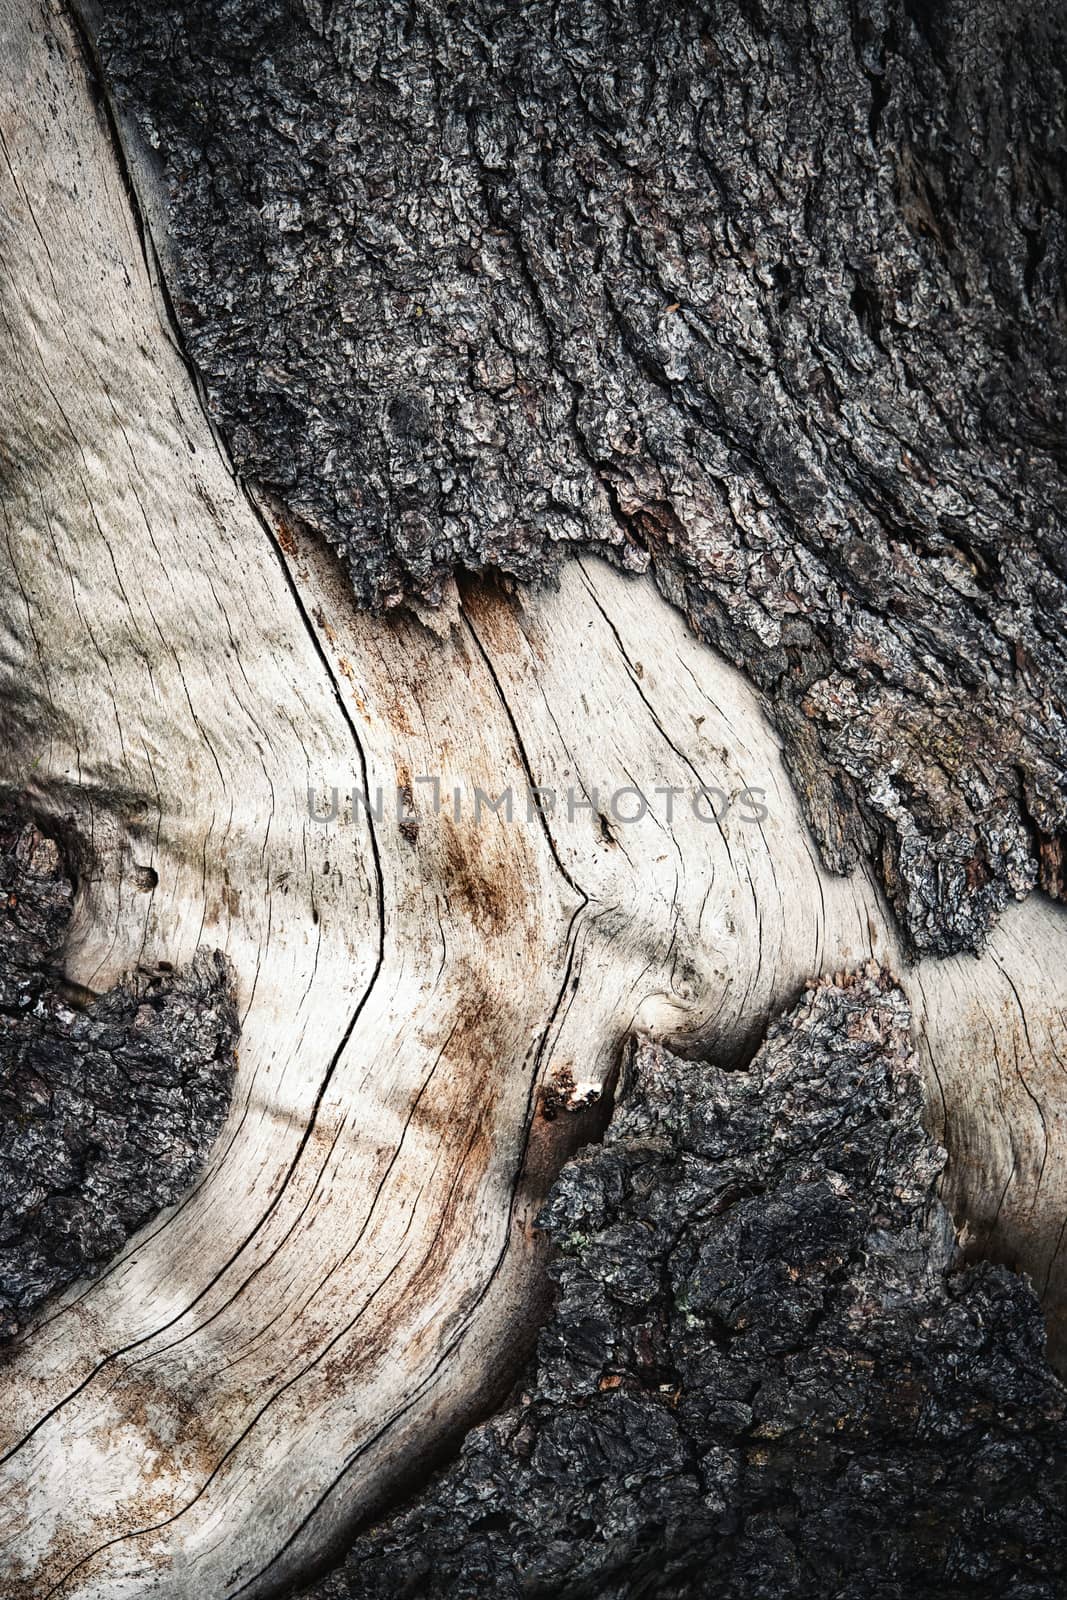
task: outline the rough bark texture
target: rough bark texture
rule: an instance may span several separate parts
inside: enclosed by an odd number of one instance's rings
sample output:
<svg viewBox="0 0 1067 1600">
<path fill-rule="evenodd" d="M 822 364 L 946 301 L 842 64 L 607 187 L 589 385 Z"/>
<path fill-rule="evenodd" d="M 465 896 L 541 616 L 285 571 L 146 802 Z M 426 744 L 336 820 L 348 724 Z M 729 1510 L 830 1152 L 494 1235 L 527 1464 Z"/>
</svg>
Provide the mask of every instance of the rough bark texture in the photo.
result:
<svg viewBox="0 0 1067 1600">
<path fill-rule="evenodd" d="M 651 561 L 664 592 L 767 693 L 827 863 L 842 871 L 869 852 L 916 947 L 933 952 L 977 947 L 1006 899 L 1041 883 L 1061 894 L 1067 821 L 1064 486 L 1064 5 L 825 0 L 787 6 L 564 0 L 521 6 L 486 0 L 451 8 L 418 0 L 168 0 L 97 0 L 98 39 L 111 86 L 159 154 L 170 190 L 169 274 L 181 326 L 240 468 L 331 538 L 345 556 L 362 603 L 435 598 L 454 567 L 496 567 L 528 580 L 551 572 L 563 544 L 593 547 L 634 569 Z"/>
<path fill-rule="evenodd" d="M 719 1600 L 780 1600 L 796 1596 L 889 1600 L 975 1596 L 1055 1600 L 1067 1562 L 1067 1394 L 1044 1362 L 1041 1318 L 1032 1290 L 1002 1267 L 960 1267 L 953 1224 L 932 1189 L 943 1159 L 921 1129 L 921 1090 L 910 1053 L 908 1005 L 892 980 L 872 966 L 864 974 L 815 987 L 741 1072 L 682 1060 L 655 1046 L 636 1050 L 631 1081 L 604 1142 L 566 1167 L 541 1218 L 556 1248 L 557 1308 L 541 1335 L 536 1361 L 514 1406 L 469 1436 L 461 1456 L 412 1506 L 357 1542 L 341 1569 L 310 1592 L 319 1600 L 471 1600 L 475 1597 L 566 1596 L 589 1600 L 716 1595 Z"/>
<path fill-rule="evenodd" d="M 58 845 L 9 806 L 0 815 L 0 1342 L 13 1336 L 28 1313 L 49 1294 L 103 1263 L 158 1209 L 177 1200 L 199 1168 L 229 1106 L 238 1024 L 225 960 L 204 950 L 181 974 L 140 974 L 83 1007 L 65 998 L 55 959 L 71 914 L 72 884 Z"/>
</svg>

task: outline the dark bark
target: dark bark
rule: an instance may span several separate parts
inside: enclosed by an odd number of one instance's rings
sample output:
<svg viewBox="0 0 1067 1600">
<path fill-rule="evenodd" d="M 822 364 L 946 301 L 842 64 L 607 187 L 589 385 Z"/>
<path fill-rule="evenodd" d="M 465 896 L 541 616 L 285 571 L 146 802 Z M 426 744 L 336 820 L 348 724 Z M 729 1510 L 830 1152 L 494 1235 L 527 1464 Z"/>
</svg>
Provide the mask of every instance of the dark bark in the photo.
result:
<svg viewBox="0 0 1067 1600">
<path fill-rule="evenodd" d="M 224 1120 L 230 1098 L 238 1024 L 226 963 L 221 955 L 201 950 L 188 970 L 176 973 L 140 973 L 86 1005 L 66 993 L 56 961 L 72 908 L 72 882 L 58 845 L 17 812 L 5 807 L 0 816 L 0 1339 L 8 1339 L 44 1297 L 102 1264 L 160 1208 L 176 1201 L 193 1179 Z"/>
<path fill-rule="evenodd" d="M 647 565 L 704 637 L 742 665 L 767 694 L 826 861 L 839 871 L 870 855 L 915 946 L 933 952 L 977 947 L 1006 899 L 1041 883 L 1061 894 L 1067 829 L 1064 482 L 1064 6 L 960 0 L 935 9 L 904 0 L 648 5 L 639 0 L 556 0 L 552 3 L 273 0 L 96 0 L 98 39 L 111 88 L 158 153 L 170 192 L 168 268 L 180 324 L 239 467 L 330 538 L 346 556 L 362 604 L 435 597 L 452 569 L 494 567 L 528 580 L 545 576 L 568 543 Z"/>
<path fill-rule="evenodd" d="M 541 1219 L 555 1247 L 558 1302 L 514 1406 L 469 1436 L 460 1457 L 411 1506 L 357 1541 L 340 1570 L 309 1592 L 318 1600 L 517 1600 L 521 1596 L 745 1600 L 909 1600 L 972 1596 L 1055 1600 L 1067 1563 L 1067 1393 L 1045 1363 L 1040 1308 L 1029 1287 L 1002 1267 L 960 1265 L 952 1222 L 933 1192 L 942 1157 L 921 1129 L 921 1087 L 910 1055 L 908 1006 L 892 979 L 874 971 L 816 988 L 770 1034 L 748 1070 L 726 1071 L 643 1046 L 603 1146 L 588 1150 L 563 1171 Z"/>
</svg>

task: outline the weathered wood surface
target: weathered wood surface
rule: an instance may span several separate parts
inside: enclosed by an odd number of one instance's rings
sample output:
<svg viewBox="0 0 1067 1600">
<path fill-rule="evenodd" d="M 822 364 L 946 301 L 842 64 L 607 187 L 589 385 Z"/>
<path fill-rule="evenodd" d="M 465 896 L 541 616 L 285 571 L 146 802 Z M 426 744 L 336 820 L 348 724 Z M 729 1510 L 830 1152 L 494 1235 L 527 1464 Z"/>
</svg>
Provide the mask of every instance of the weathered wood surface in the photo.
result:
<svg viewBox="0 0 1067 1600">
<path fill-rule="evenodd" d="M 68 20 L 42 0 L 2 0 L 4 540 L 4 780 L 79 837 L 86 853 L 67 956 L 69 979 L 97 992 L 135 964 L 184 963 L 203 945 L 223 949 L 235 970 L 242 1032 L 233 1109 L 206 1174 L 181 1204 L 137 1237 L 99 1282 L 67 1292 L 2 1360 L 0 1561 L 11 1600 L 262 1595 L 285 1588 L 487 1401 L 525 1348 L 540 1299 L 532 1212 L 582 1122 L 537 1112 L 603 1081 L 631 1030 L 733 1058 L 812 973 L 901 956 L 887 911 L 866 873 L 833 878 L 820 864 L 761 704 L 739 673 L 697 641 L 653 587 L 591 560 L 567 566 L 558 589 L 510 597 L 478 583 L 453 594 L 433 625 L 357 614 L 345 577 L 315 541 L 256 508 L 229 471 L 168 329 L 154 270 Z M 988 1249 L 1027 1266 L 1057 1316 L 1062 1295 L 1064 915 L 1036 897 L 1006 913 L 983 958 L 924 962 L 907 973 L 935 1129 L 950 1146 L 948 1199 Z M 429 817 L 422 773 L 462 787 L 642 788 L 655 813 L 633 827 L 581 810 L 542 821 Z M 327 825 L 308 816 L 307 785 L 414 789 L 418 830 L 392 814 Z M 728 791 L 765 788 L 767 820 L 710 826 L 653 794 L 658 784 L 689 791 L 697 779 Z"/>
</svg>

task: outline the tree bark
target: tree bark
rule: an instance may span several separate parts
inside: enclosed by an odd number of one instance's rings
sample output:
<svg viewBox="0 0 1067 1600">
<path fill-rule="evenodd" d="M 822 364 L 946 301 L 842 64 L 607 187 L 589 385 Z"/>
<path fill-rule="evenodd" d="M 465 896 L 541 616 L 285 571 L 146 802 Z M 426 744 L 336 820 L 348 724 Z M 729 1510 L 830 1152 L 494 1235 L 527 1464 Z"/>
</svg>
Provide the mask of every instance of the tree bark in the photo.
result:
<svg viewBox="0 0 1067 1600">
<path fill-rule="evenodd" d="M 224 1121 L 230 1098 L 237 1020 L 224 963 L 215 952 L 199 951 L 188 972 L 141 971 L 87 1007 L 64 986 L 54 964 L 71 911 L 73 881 L 60 846 L 12 809 L 0 811 L 0 1340 L 15 1336 L 21 1323 L 46 1297 L 114 1256 L 129 1236 L 188 1189 Z"/>
<path fill-rule="evenodd" d="M 910 942 L 931 954 L 978 948 L 1005 902 L 1035 884 L 1061 892 L 1067 800 L 1064 316 L 1067 14 L 1062 5 L 831 0 L 773 8 L 727 0 L 656 7 L 633 0 L 543 0 L 521 8 L 489 0 L 454 8 L 396 0 L 356 6 L 241 0 L 220 17 L 210 0 L 92 0 L 107 76 L 167 188 L 168 273 L 185 336 L 240 467 L 335 541 L 362 603 L 435 596 L 456 565 L 540 579 L 568 546 L 600 551 L 630 570 L 648 567 L 698 631 L 764 689 L 825 860 L 836 871 L 873 858 Z"/>
<path fill-rule="evenodd" d="M 232 964 L 241 1032 L 231 1110 L 201 1180 L 90 1284 L 77 1284 L 29 1325 L 3 1360 L 0 1528 L 4 1591 L 17 1599 L 276 1595 L 301 1580 L 507 1391 L 547 1310 L 539 1211 L 564 1160 L 602 1127 L 620 1052 L 632 1034 L 736 1066 L 811 976 L 875 962 L 904 973 L 932 1131 L 949 1149 L 943 1198 L 983 1251 L 1030 1272 L 1059 1338 L 1064 1310 L 1064 913 L 1039 894 L 993 915 L 1054 853 L 1062 801 L 1059 598 L 1049 439 L 1022 461 L 966 427 L 949 481 L 973 486 L 973 550 L 996 544 L 1007 473 L 1022 510 L 991 597 L 946 547 L 939 496 L 894 455 L 874 499 L 851 495 L 869 467 L 843 470 L 823 500 L 844 508 L 837 554 L 792 466 L 770 479 L 770 440 L 784 387 L 738 340 L 735 310 L 770 294 L 755 246 L 731 247 L 716 294 L 734 322 L 718 351 L 737 394 L 679 444 L 677 417 L 712 402 L 644 354 L 628 310 L 595 364 L 596 336 L 571 329 L 576 378 L 549 310 L 532 315 L 539 267 L 518 271 L 523 228 L 505 218 L 485 232 L 502 332 L 526 328 L 532 366 L 501 391 L 470 366 L 482 413 L 449 378 L 440 332 L 389 336 L 316 300 L 322 241 L 291 256 L 303 278 L 284 285 L 275 211 L 235 244 L 211 209 L 228 190 L 229 92 L 258 145 L 238 153 L 244 177 L 273 170 L 288 111 L 271 101 L 262 31 L 167 33 L 176 111 L 166 124 L 138 7 L 112 12 L 130 31 L 99 36 L 116 84 L 153 116 L 176 189 L 169 212 L 144 145 L 117 131 L 64 9 L 2 0 L 5 543 L 3 780 L 44 830 L 75 839 L 84 859 L 64 953 L 66 981 L 92 998 L 140 965 L 182 967 L 214 947 Z M 557 447 L 559 498 L 600 506 L 607 523 L 570 528 L 577 547 L 650 556 L 662 589 L 577 550 L 551 587 L 445 576 L 454 564 L 541 575 L 561 510 L 536 495 Z M 888 378 L 854 310 L 836 371 L 856 370 L 863 395 L 833 405 L 823 467 L 876 450 L 873 390 Z M 870 596 L 890 561 L 906 590 L 918 569 L 879 497 L 905 495 L 933 555 L 893 628 L 895 666 L 872 656 Z M 422 535 L 408 514 L 426 499 L 424 447 L 449 434 L 467 529 Z M 693 494 L 683 456 L 731 513 L 714 534 L 652 538 L 668 447 L 675 451 L 668 523 Z M 299 380 L 307 409 L 281 430 L 270 338 L 313 365 L 330 328 L 337 357 Z M 315 15 L 264 12 L 282 62 L 285 24 L 339 52 L 334 78 L 386 92 Z M 651 407 L 660 433 L 590 462 L 585 433 Z M 418 373 L 430 420 L 393 407 L 385 434 L 349 379 L 361 360 L 363 390 L 402 403 Z M 329 516 L 354 481 L 395 489 L 378 522 Z M 653 322 L 684 365 L 700 329 L 659 297 Z M 214 87 L 199 112 L 221 137 L 192 160 L 193 65 Z M 600 280 L 556 226 L 559 281 L 579 268 L 600 316 Z M 335 173 L 309 165 L 299 204 L 334 206 Z M 705 482 L 726 415 L 745 417 L 713 491 Z M 213 368 L 221 312 L 188 296 L 225 293 L 234 351 Z M 366 178 L 357 198 L 367 243 L 389 198 Z M 744 81 L 701 46 L 701 70 L 727 99 Z M 667 74 L 651 90 L 670 99 L 680 33 L 656 32 Z M 748 589 L 793 543 L 764 614 Z M 687 801 L 700 787 L 734 802 L 714 826 Z M 249 250 L 263 281 L 242 289 L 220 269 Z M 648 797 L 648 815 L 630 825 L 611 801 L 627 788 Z M 656 207 L 627 226 L 627 261 L 658 225 Z M 417 609 L 374 615 L 355 604 L 404 592 Z M 515 795 L 516 818 L 475 806 L 475 790 Z M 331 85 L 322 84 L 322 150 L 337 144 Z M 847 587 L 861 522 L 875 565 Z M 964 347 L 955 333 L 928 356 L 942 374 Z M 452 146 L 430 140 L 419 195 Z M 681 612 L 747 667 L 748 679 L 689 628 Z M 427 20 L 414 10 L 408 66 L 415 73 Z M 556 790 L 555 810 L 526 809 L 530 785 Z M 941 472 L 952 427 L 930 421 Z M 758 788 L 767 815 L 754 823 L 739 797 Z M 531 183 L 536 164 L 516 146 L 507 159 Z M 923 256 L 926 288 L 956 280 Z M 846 600 L 819 609 L 827 571 Z M 998 300 L 967 290 L 991 328 Z M 631 171 L 654 190 L 670 163 Z M 487 513 L 494 471 L 511 496 Z M 562 121 L 545 133 L 573 159 Z M 809 391 L 782 415 L 812 417 Z M 907 733 L 898 765 L 887 729 Z M 441 778 L 441 813 L 423 776 Z"/>
<path fill-rule="evenodd" d="M 340 1570 L 312 1591 L 316 1600 L 456 1600 L 463 1595 L 686 1599 L 712 1592 L 723 1600 L 875 1594 L 882 1600 L 1021 1594 L 1055 1600 L 1067 1562 L 1067 1393 L 1044 1365 L 1040 1316 L 1033 1293 L 1002 1268 L 958 1268 L 955 1229 L 931 1188 L 942 1159 L 921 1129 L 922 1092 L 910 1048 L 908 1009 L 900 989 L 873 965 L 865 974 L 818 986 L 769 1035 L 748 1069 L 727 1071 L 644 1045 L 629 1062 L 628 1085 L 606 1139 L 566 1168 L 542 1219 L 556 1247 L 557 1303 L 512 1406 L 469 1437 L 459 1458 L 413 1506 L 356 1542 Z"/>
</svg>

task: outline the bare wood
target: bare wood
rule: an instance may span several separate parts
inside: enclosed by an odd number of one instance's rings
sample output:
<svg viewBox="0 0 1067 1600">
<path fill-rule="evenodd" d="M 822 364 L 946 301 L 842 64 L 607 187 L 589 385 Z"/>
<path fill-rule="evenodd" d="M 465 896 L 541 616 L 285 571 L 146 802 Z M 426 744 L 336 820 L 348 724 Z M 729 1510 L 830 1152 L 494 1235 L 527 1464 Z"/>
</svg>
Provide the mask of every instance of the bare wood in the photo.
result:
<svg viewBox="0 0 1067 1600">
<path fill-rule="evenodd" d="M 75 41 L 63 17 L 4 0 L 4 133 L 5 539 L 13 580 L 5 597 L 3 662 L 9 722 L 3 777 L 84 840 L 92 862 L 80 885 L 68 975 L 95 990 L 135 963 L 186 962 L 201 944 L 224 948 L 237 973 L 243 1026 L 235 1107 L 207 1174 L 185 1202 L 139 1236 L 103 1278 L 52 1305 L 4 1365 L 0 1562 L 12 1597 L 105 1597 L 269 1594 L 293 1579 L 480 1405 L 512 1363 L 537 1302 L 533 1210 L 575 1127 L 537 1115 L 540 1093 L 576 1078 L 595 1092 L 633 1029 L 686 1049 L 736 1054 L 812 973 L 900 955 L 878 891 L 863 874 L 834 879 L 820 867 L 759 701 L 737 673 L 695 640 L 651 586 L 589 561 L 566 568 L 559 590 L 510 598 L 482 585 L 457 594 L 437 626 L 360 616 L 328 555 L 251 503 L 229 472 L 170 337 L 106 129 L 93 111 Z M 1035 897 L 1006 916 L 983 958 L 923 963 L 906 976 L 932 1090 L 931 1114 L 951 1150 L 950 1200 L 986 1247 L 1029 1267 L 1059 1312 L 1063 1202 L 1064 915 Z M 765 788 L 767 821 L 708 827 L 682 801 L 631 827 L 585 809 L 539 821 L 425 815 L 416 833 L 391 812 L 323 824 L 307 814 L 307 786 L 405 787 L 422 773 L 493 794 L 536 781 L 559 788 Z M 144 892 L 135 868 L 148 865 L 159 885 Z"/>
</svg>

